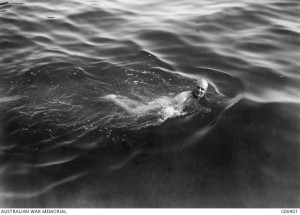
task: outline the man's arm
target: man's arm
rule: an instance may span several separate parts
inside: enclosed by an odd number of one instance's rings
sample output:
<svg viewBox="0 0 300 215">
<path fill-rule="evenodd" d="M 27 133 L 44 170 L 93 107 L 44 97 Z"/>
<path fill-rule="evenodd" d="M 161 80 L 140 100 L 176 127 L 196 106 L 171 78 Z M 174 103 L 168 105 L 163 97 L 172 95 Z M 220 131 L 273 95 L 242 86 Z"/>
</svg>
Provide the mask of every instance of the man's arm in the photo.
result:
<svg viewBox="0 0 300 215">
<path fill-rule="evenodd" d="M 190 95 L 191 93 L 191 91 L 187 91 L 183 92 L 179 94 L 174 97 L 175 103 L 175 105 L 182 105 Z"/>
</svg>

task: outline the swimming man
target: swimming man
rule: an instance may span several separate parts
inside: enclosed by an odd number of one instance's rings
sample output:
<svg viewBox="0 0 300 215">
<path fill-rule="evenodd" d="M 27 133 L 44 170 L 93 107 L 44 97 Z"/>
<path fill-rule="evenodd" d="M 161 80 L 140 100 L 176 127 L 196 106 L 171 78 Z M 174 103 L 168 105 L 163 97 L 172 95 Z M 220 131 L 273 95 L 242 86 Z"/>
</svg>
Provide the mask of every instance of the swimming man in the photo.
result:
<svg viewBox="0 0 300 215">
<path fill-rule="evenodd" d="M 204 79 L 198 79 L 196 83 L 193 90 L 191 91 L 186 91 L 179 94 L 173 98 L 173 103 L 180 111 L 184 111 L 191 112 L 198 111 L 195 109 L 201 110 L 201 112 L 210 112 L 210 109 L 202 106 L 201 103 L 202 101 L 206 100 L 206 94 L 208 87 L 208 82 Z"/>
<path fill-rule="evenodd" d="M 150 104 L 152 105 L 146 104 L 141 104 L 124 96 L 119 96 L 111 94 L 103 97 L 112 101 L 129 112 L 133 114 L 143 114 L 151 110 L 164 107 L 172 107 L 173 112 L 182 113 L 182 112 L 191 113 L 200 112 L 207 113 L 211 111 L 209 108 L 203 106 L 203 104 L 207 103 L 207 99 L 206 94 L 208 87 L 208 82 L 204 79 L 198 79 L 192 91 L 186 91 L 181 93 L 177 95 L 173 98 L 161 98 L 157 99 Z"/>
</svg>

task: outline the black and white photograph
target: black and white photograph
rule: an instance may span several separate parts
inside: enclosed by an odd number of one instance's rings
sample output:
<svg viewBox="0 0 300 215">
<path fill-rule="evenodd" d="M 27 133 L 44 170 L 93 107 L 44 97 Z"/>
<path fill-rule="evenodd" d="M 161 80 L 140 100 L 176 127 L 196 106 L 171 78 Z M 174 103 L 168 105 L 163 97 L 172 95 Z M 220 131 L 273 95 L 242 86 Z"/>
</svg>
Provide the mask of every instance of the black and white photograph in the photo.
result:
<svg viewBox="0 0 300 215">
<path fill-rule="evenodd" d="M 188 209 L 208 209 L 278 209 L 276 214 L 297 214 L 300 204 L 300 0 L 294 0 L 47 0 L 0 0 L 0 204 L 1 214 L 30 213 L 26 209 L 35 208 L 41 210 L 32 213 L 68 214 L 65 209 L 107 209 L 183 209 L 182 214 Z"/>
</svg>

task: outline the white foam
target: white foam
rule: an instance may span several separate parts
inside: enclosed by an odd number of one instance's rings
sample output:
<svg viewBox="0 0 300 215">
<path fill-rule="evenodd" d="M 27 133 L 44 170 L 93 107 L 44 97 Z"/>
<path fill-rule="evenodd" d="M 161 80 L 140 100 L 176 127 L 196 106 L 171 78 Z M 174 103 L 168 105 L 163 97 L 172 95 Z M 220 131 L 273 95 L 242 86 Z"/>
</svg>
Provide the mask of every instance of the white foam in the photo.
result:
<svg viewBox="0 0 300 215">
<path fill-rule="evenodd" d="M 163 120 L 167 120 L 166 119 L 182 115 L 184 113 L 180 111 L 173 106 L 169 106 L 165 108 L 164 107 L 162 114 L 163 112 Z"/>
<path fill-rule="evenodd" d="M 156 125 L 161 123 L 165 121 L 166 119 L 175 117 L 180 116 L 185 114 L 172 103 L 173 99 L 167 96 L 163 96 L 156 98 L 149 102 L 136 100 L 128 98 L 129 97 L 119 95 L 109 94 L 101 98 L 112 102 L 123 109 L 132 116 L 132 120 L 136 121 L 136 120 L 145 118 L 146 122 L 141 121 L 140 126 L 144 127 L 144 124 L 149 125 Z M 127 117 L 127 122 L 131 121 Z M 149 116 L 151 120 L 149 122 Z"/>
</svg>

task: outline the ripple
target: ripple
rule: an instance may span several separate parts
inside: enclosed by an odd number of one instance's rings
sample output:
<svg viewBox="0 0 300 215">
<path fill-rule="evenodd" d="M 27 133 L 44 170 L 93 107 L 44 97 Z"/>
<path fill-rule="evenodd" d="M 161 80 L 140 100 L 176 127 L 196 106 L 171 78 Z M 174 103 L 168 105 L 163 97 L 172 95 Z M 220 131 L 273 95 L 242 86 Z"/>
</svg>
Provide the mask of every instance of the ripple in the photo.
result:
<svg viewBox="0 0 300 215">
<path fill-rule="evenodd" d="M 294 88 L 286 87 L 281 91 L 275 90 L 265 90 L 258 95 L 256 94 L 246 93 L 245 92 L 244 97 L 252 101 L 258 102 L 261 103 L 274 103 L 272 102 L 279 103 L 294 103 L 299 104 L 300 102 L 298 91 L 300 90 Z"/>
<path fill-rule="evenodd" d="M 5 5 L 9 3 L 8 1 L 0 1 L 0 6 Z"/>
<path fill-rule="evenodd" d="M 17 49 L 25 46 L 22 44 L 27 44 L 27 46 L 30 46 L 34 44 L 34 43 L 27 38 L 23 36 L 17 36 L 13 38 L 3 38 L 3 42 L 2 40 L 0 44 L 3 50 L 4 49 Z"/>
<path fill-rule="evenodd" d="M 18 96 L 12 96 L 10 97 L 1 97 L 0 100 L 0 104 L 3 103 L 14 101 L 18 100 L 22 97 Z"/>
<path fill-rule="evenodd" d="M 1 193 L 0 198 L 4 198 L 11 199 L 11 198 L 18 199 L 24 199 L 36 197 L 40 196 L 54 189 L 59 186 L 64 184 L 73 182 L 73 181 L 77 180 L 85 175 L 85 173 L 82 173 L 71 176 L 70 176 L 54 183 L 48 185 L 41 189 L 35 191 L 31 191 L 27 193 L 18 193 L 2 192 L 2 195 Z"/>
<path fill-rule="evenodd" d="M 64 157 L 57 160 L 56 160 L 52 157 L 47 159 L 49 159 L 49 160 L 44 162 L 35 164 L 34 166 L 39 168 L 44 167 L 46 167 L 56 165 L 64 164 L 73 160 L 79 156 L 71 156 L 69 157 Z"/>
</svg>

